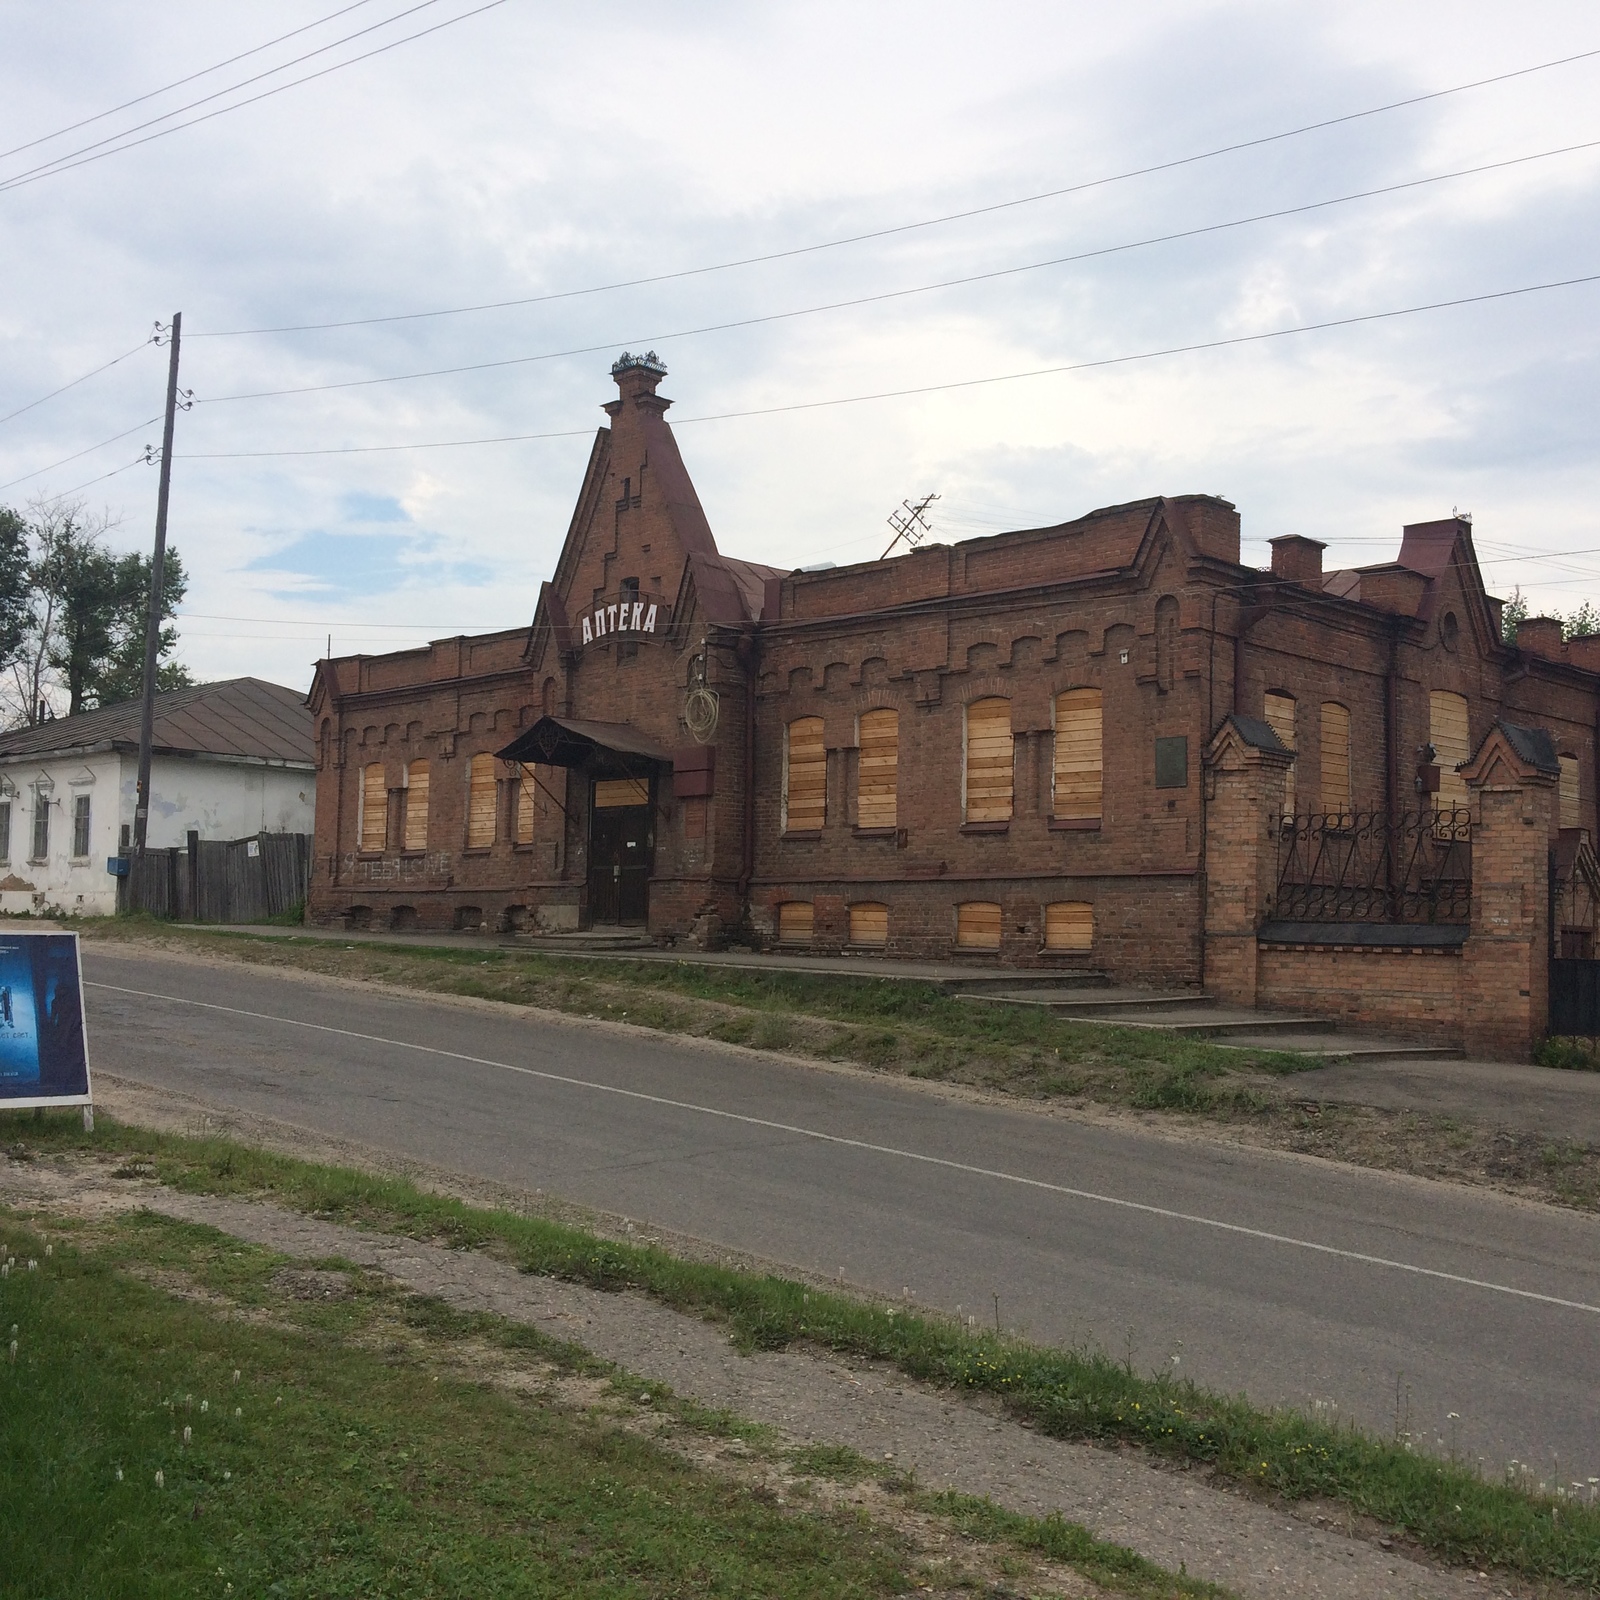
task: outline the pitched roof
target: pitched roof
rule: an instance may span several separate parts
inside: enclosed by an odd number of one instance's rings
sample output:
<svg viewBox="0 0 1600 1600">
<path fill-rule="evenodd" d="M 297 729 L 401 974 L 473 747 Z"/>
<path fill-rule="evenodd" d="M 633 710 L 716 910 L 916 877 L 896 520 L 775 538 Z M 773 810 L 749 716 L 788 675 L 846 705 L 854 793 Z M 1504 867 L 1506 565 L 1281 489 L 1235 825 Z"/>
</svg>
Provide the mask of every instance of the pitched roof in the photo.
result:
<svg viewBox="0 0 1600 1600">
<path fill-rule="evenodd" d="M 249 677 L 184 687 L 155 697 L 154 750 L 166 753 L 226 756 L 311 765 L 314 758 L 313 721 L 301 691 Z M 140 735 L 141 701 L 131 700 L 0 735 L 0 760 L 101 748 L 137 747 Z"/>
</svg>

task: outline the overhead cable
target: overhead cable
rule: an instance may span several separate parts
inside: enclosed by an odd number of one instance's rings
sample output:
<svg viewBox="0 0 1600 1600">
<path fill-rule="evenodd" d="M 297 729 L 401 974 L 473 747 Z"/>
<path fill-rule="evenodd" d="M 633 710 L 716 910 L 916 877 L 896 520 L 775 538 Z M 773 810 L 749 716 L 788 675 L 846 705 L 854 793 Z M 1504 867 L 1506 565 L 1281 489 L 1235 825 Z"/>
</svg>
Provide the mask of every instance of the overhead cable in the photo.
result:
<svg viewBox="0 0 1600 1600">
<path fill-rule="evenodd" d="M 244 99 L 174 125 L 81 157 L 77 161 L 63 156 L 58 162 L 0 181 L 0 192 L 27 185 L 120 153 L 247 106 L 379 55 L 505 4 L 508 0 L 489 0 L 484 4 L 431 26 Z M 423 4 L 435 4 L 438 0 L 423 0 Z M 95 151 L 94 145 L 85 150 Z"/>
<path fill-rule="evenodd" d="M 1023 371 L 857 395 L 674 419 L 676 426 L 811 410 L 959 390 L 1033 378 L 1092 370 L 1269 341 L 1304 334 L 1412 316 L 1430 312 L 1509 299 L 1600 282 L 1600 273 L 1265 331 Z M 590 435 L 591 428 L 494 437 L 388 445 L 331 447 L 292 450 L 209 452 L 188 452 L 177 459 L 244 459 L 381 453 L 414 449 L 437 449 Z"/>
<path fill-rule="evenodd" d="M 672 331 L 612 338 L 586 346 L 420 371 L 207 397 L 196 401 L 197 405 L 292 396 L 465 374 L 593 354 L 620 346 L 648 345 L 870 305 L 988 281 L 1198 237 L 1471 176 L 1575 152 L 1600 148 L 1599 139 L 1552 150 L 1406 181 L 1341 196 L 1020 265 L 812 306 Z"/>
<path fill-rule="evenodd" d="M 106 110 L 1 152 L 0 159 L 4 159 L 103 120 L 224 68 L 325 24 L 349 12 L 375 2 L 373 0 L 354 0 L 338 10 L 254 47 Z"/>
<path fill-rule="evenodd" d="M 545 294 L 437 309 L 320 322 L 197 332 L 190 338 L 216 338 L 330 330 L 502 310 L 672 281 L 782 260 L 970 219 L 1168 171 L 1383 114 L 1599 57 L 1600 49 L 1591 49 L 1545 62 L 1196 153 L 1027 196 L 806 245 L 701 266 Z"/>
<path fill-rule="evenodd" d="M 5 415 L 0 417 L 0 424 L 7 422 L 37 407 L 119 364 L 156 341 L 153 334 L 138 345 L 91 371 Z"/>
<path fill-rule="evenodd" d="M 158 415 L 108 439 L 86 448 L 37 470 L 0 485 L 0 492 L 42 475 L 127 437 L 163 419 Z"/>
</svg>

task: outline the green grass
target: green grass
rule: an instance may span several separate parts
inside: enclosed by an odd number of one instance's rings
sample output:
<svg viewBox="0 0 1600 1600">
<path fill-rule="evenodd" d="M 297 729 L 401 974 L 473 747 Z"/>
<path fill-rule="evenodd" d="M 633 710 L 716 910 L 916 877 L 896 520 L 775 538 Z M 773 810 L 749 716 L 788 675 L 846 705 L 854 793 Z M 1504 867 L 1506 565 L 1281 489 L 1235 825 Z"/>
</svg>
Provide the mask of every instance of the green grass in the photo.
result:
<svg viewBox="0 0 1600 1600">
<path fill-rule="evenodd" d="M 625 1430 L 434 1371 L 403 1346 L 364 1350 L 347 1336 L 371 1321 L 361 1300 L 306 1312 L 298 1329 L 265 1326 L 177 1299 L 115 1268 L 213 1255 L 205 1276 L 246 1304 L 269 1302 L 267 1274 L 280 1261 L 206 1231 L 157 1221 L 116 1249 L 58 1249 L 52 1257 L 15 1221 L 0 1221 L 13 1252 L 40 1258 L 40 1269 L 0 1280 L 0 1322 L 17 1325 L 18 1358 L 0 1365 L 0 1549 L 7 1597 L 326 1597 L 641 1596 L 887 1597 L 907 1587 L 906 1560 L 894 1537 L 858 1516 L 786 1510 Z"/>
<path fill-rule="evenodd" d="M 1158 1456 L 1207 1465 L 1222 1478 L 1289 1499 L 1327 1497 L 1410 1535 L 1445 1561 L 1502 1567 L 1525 1576 L 1600 1590 L 1600 1510 L 1480 1478 L 1464 1466 L 1414 1454 L 1403 1446 L 1289 1411 L 1268 1411 L 1164 1375 L 1145 1376 L 1097 1351 L 1042 1348 L 894 1307 L 875 1305 L 779 1278 L 678 1259 L 656 1248 L 613 1241 L 547 1220 L 482 1209 L 422 1192 L 405 1181 L 302 1162 L 219 1140 L 194 1140 L 102 1123 L 87 1136 L 72 1118 L 56 1115 L 37 1122 L 0 1118 L 0 1144 L 17 1137 L 58 1149 L 91 1148 L 142 1154 L 165 1182 L 193 1192 L 259 1194 L 325 1217 L 504 1254 L 526 1270 L 608 1289 L 637 1288 L 680 1310 L 722 1321 L 742 1347 L 774 1349 L 802 1340 L 845 1354 L 888 1361 L 909 1375 L 941 1386 L 996 1395 L 1012 1414 L 1055 1436 L 1142 1446 Z"/>
</svg>

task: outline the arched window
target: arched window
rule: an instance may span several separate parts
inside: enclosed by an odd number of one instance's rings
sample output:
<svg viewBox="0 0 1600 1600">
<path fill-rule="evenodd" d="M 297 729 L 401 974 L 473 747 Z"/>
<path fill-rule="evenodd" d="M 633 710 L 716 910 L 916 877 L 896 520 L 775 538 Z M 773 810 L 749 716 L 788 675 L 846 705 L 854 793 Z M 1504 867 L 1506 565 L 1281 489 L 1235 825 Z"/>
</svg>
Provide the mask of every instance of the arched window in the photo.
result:
<svg viewBox="0 0 1600 1600">
<path fill-rule="evenodd" d="M 783 796 L 783 831 L 791 833 L 816 831 L 823 828 L 826 818 L 826 754 L 823 718 L 806 716 L 787 725 Z"/>
<path fill-rule="evenodd" d="M 1013 812 L 1013 747 L 1009 700 L 995 696 L 971 702 L 966 709 L 965 742 L 965 820 L 970 823 L 1009 822 Z"/>
<path fill-rule="evenodd" d="M 1320 754 L 1321 808 L 1326 813 L 1346 813 L 1351 805 L 1351 771 L 1350 714 L 1347 708 L 1337 702 L 1324 702 L 1320 709 Z"/>
<path fill-rule="evenodd" d="M 1056 819 L 1098 823 L 1102 814 L 1103 778 L 1103 729 L 1102 692 L 1094 688 L 1077 688 L 1055 696 L 1055 736 L 1053 782 L 1053 814 Z"/>
<path fill-rule="evenodd" d="M 1179 613 L 1179 603 L 1174 596 L 1166 595 L 1157 600 L 1155 615 L 1156 677 L 1158 692 L 1170 693 L 1174 686 Z"/>
<path fill-rule="evenodd" d="M 1296 702 L 1293 696 L 1281 692 L 1270 692 L 1265 695 L 1264 712 L 1265 720 L 1283 744 L 1292 751 L 1297 750 L 1295 727 Z M 1293 815 L 1295 808 L 1295 768 L 1292 762 L 1286 773 L 1283 812 L 1285 816 Z"/>
<path fill-rule="evenodd" d="M 1093 947 L 1094 919 L 1092 904 L 1082 902 L 1057 902 L 1046 905 L 1044 923 L 1045 933 L 1044 944 L 1046 950 L 1056 952 L 1087 952 Z"/>
<path fill-rule="evenodd" d="M 849 909 L 849 941 L 852 946 L 881 947 L 887 945 L 888 915 L 888 906 L 880 903 L 860 902 L 851 905 Z"/>
<path fill-rule="evenodd" d="M 778 940 L 783 943 L 811 943 L 814 929 L 814 908 L 811 902 L 794 901 L 782 903 L 778 908 Z"/>
<path fill-rule="evenodd" d="M 1559 795 L 1559 827 L 1564 829 L 1581 827 L 1581 807 L 1579 777 L 1579 759 L 1574 755 L 1562 753 L 1559 757 L 1560 766 Z"/>
<path fill-rule="evenodd" d="M 496 785 L 493 754 L 481 752 L 472 757 L 468 766 L 467 848 L 486 848 L 493 845 L 496 835 Z"/>
<path fill-rule="evenodd" d="M 387 816 L 387 793 L 384 783 L 383 767 L 381 763 L 372 763 L 362 767 L 360 787 L 360 815 L 358 849 L 364 852 L 382 852 L 386 846 Z"/>
<path fill-rule="evenodd" d="M 897 822 L 898 712 L 889 708 L 865 712 L 859 717 L 858 732 L 859 757 L 857 799 L 857 825 L 863 828 L 894 828 Z"/>
<path fill-rule="evenodd" d="M 956 907 L 956 943 L 958 948 L 978 950 L 998 950 L 1000 946 L 1002 919 L 1001 907 L 998 903 L 982 902 L 963 902 Z"/>
<path fill-rule="evenodd" d="M 1467 785 L 1456 768 L 1471 756 L 1468 707 L 1465 697 L 1451 692 L 1433 691 L 1430 696 L 1429 742 L 1433 745 L 1440 774 L 1440 785 L 1436 802 L 1439 810 L 1466 809 L 1469 803 Z"/>
<path fill-rule="evenodd" d="M 428 760 L 419 759 L 409 763 L 406 769 L 403 848 L 409 851 L 424 851 L 427 847 L 429 800 L 430 768 Z"/>
</svg>

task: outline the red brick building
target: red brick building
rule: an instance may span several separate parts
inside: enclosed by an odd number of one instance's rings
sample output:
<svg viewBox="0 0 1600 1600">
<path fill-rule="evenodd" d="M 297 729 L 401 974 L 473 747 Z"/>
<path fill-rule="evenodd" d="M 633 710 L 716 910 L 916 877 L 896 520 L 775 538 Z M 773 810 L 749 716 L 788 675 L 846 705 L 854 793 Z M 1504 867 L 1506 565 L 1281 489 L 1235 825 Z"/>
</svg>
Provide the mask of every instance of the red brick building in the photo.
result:
<svg viewBox="0 0 1600 1600">
<path fill-rule="evenodd" d="M 1274 539 L 1270 572 L 1240 564 L 1240 516 L 1227 500 L 1191 494 L 1106 508 L 1071 521 L 829 570 L 780 572 L 721 554 L 667 423 L 655 357 L 620 359 L 561 556 L 529 629 L 438 641 L 421 650 L 321 662 L 311 692 L 321 764 L 312 916 L 357 925 L 563 930 L 634 924 L 661 941 L 728 942 L 944 957 L 963 951 L 1021 964 L 1093 964 L 1124 980 L 1203 983 L 1218 885 L 1208 881 L 1208 754 L 1228 721 L 1283 751 L 1283 813 L 1335 819 L 1273 830 L 1281 865 L 1297 836 L 1322 850 L 1295 905 L 1314 900 L 1329 838 L 1345 853 L 1314 915 L 1343 924 L 1395 921 L 1397 858 L 1365 875 L 1388 882 L 1388 916 L 1368 898 L 1331 920 L 1371 818 L 1469 803 L 1460 772 L 1498 721 L 1546 730 L 1561 764 L 1552 828 L 1594 827 L 1600 638 L 1563 643 L 1559 624 L 1536 618 L 1502 643 L 1499 601 L 1485 595 L 1466 518 L 1407 526 L 1394 562 L 1324 573 L 1321 544 L 1291 534 Z M 1465 926 L 1464 906 L 1440 899 L 1435 861 L 1423 921 Z M 1437 856 L 1438 817 L 1412 835 Z"/>
</svg>

